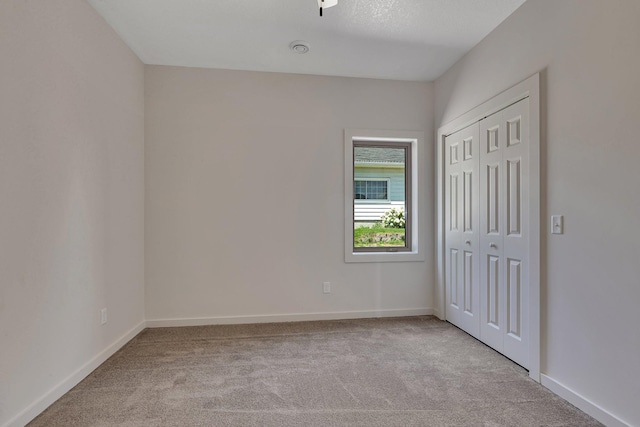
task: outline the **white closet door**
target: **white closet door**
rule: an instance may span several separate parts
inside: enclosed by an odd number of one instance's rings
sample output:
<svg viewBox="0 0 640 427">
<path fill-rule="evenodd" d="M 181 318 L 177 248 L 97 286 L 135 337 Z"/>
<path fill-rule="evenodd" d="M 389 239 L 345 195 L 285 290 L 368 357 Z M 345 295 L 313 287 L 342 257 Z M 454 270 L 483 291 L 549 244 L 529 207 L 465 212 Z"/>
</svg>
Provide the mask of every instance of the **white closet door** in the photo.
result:
<svg viewBox="0 0 640 427">
<path fill-rule="evenodd" d="M 479 247 L 479 235 L 478 231 L 479 219 L 479 182 L 478 178 L 479 156 L 479 127 L 477 123 L 447 137 L 445 141 L 445 185 L 446 205 L 445 209 L 446 247 L 445 259 L 446 263 L 445 281 L 446 291 L 446 319 L 475 337 L 480 338 Z"/>
<path fill-rule="evenodd" d="M 481 340 L 523 366 L 528 367 L 528 267 L 528 249 L 529 157 L 528 98 L 480 121 L 480 258 Z"/>
</svg>

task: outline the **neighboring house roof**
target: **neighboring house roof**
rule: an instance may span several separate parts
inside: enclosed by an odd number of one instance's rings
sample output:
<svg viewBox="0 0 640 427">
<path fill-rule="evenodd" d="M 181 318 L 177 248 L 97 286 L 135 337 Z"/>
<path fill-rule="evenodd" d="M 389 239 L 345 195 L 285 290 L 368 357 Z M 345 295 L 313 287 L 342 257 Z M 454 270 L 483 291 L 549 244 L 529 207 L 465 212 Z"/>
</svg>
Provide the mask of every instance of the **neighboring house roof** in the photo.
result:
<svg viewBox="0 0 640 427">
<path fill-rule="evenodd" d="M 405 151 L 397 148 L 373 147 L 355 147 L 354 152 L 354 163 L 359 165 L 370 164 L 392 164 L 397 165 L 404 164 L 405 158 Z"/>
</svg>

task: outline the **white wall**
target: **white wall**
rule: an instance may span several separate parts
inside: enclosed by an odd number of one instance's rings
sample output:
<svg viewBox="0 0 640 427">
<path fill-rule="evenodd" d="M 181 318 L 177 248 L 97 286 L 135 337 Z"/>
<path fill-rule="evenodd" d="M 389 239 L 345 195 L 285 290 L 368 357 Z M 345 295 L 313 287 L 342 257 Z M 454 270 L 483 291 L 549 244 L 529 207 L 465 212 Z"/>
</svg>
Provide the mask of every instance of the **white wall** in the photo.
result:
<svg viewBox="0 0 640 427">
<path fill-rule="evenodd" d="M 640 323 L 640 229 L 638 220 L 640 212 L 640 168 L 637 163 L 640 156 L 640 53 L 640 3 L 636 0 L 529 0 L 457 64 L 436 81 L 436 128 L 536 72 L 542 70 L 543 112 L 547 138 L 542 150 L 543 189 L 542 372 L 631 425 L 640 425 L 640 333 L 637 328 Z M 565 214 L 565 235 L 548 235 L 548 217 L 552 214 Z"/>
<path fill-rule="evenodd" d="M 146 310 L 147 320 L 205 318 L 241 317 L 235 321 L 265 320 L 246 316 L 272 316 L 278 320 L 283 315 L 307 314 L 301 318 L 320 318 L 317 313 L 397 311 L 406 314 L 432 307 L 433 231 L 431 226 L 420 235 L 429 242 L 424 262 L 363 264 L 344 264 L 343 187 L 343 128 L 418 130 L 428 135 L 428 146 L 420 149 L 420 164 L 427 168 L 421 183 L 425 224 L 433 224 L 433 208 L 424 203 L 433 199 L 432 84 L 424 83 L 154 66 L 145 67 L 145 144 L 146 214 L 145 218 Z M 322 294 L 322 281 L 332 281 L 332 294 Z"/>
<path fill-rule="evenodd" d="M 143 220 L 144 72 L 142 64 L 89 5 L 81 0 L 50 1 L 32 0 L 2 0 L 0 4 L 0 404 L 0 426 L 13 419 L 16 425 L 22 425 L 41 410 L 77 377 L 75 373 L 133 328 L 144 320 Z M 100 310 L 103 306 L 108 308 L 109 319 L 107 325 L 100 326 Z"/>
<path fill-rule="evenodd" d="M 424 262 L 365 264 L 343 263 L 343 128 L 425 130 L 429 148 L 421 150 L 421 165 L 433 166 L 432 117 L 436 116 L 436 128 L 537 71 L 543 69 L 543 114 L 547 138 L 543 146 L 543 372 L 632 425 L 640 425 L 639 313 L 640 229 L 636 224 L 640 205 L 637 135 L 640 131 L 639 3 L 634 0 L 530 0 L 434 84 L 421 83 L 149 66 L 144 75 L 142 65 L 85 1 L 4 0 L 0 6 L 0 238 L 0 426 L 39 406 L 47 395 L 143 322 L 144 257 L 147 277 L 146 314 L 150 320 L 281 315 L 350 312 L 407 313 L 433 307 L 433 229 L 421 233 L 429 243 Z M 424 221 L 433 224 L 433 171 L 427 170 L 421 183 Z M 548 237 L 547 215 L 565 214 L 566 235 Z M 99 309 L 109 307 L 109 323 L 100 327 Z M 332 281 L 333 293 L 323 296 L 320 282 Z M 144 160 L 147 181 L 143 189 Z"/>
</svg>

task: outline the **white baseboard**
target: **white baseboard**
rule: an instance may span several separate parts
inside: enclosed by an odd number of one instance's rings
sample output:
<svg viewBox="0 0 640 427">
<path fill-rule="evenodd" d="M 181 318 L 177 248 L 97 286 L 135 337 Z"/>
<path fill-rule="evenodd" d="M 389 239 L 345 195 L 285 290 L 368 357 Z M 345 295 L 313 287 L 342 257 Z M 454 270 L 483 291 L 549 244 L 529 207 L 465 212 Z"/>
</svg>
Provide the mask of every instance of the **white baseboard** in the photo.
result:
<svg viewBox="0 0 640 427">
<path fill-rule="evenodd" d="M 568 387 L 544 374 L 540 374 L 541 380 L 541 384 L 553 392 L 595 419 L 600 422 L 609 427 L 631 427 L 631 424 L 627 423 L 596 404 Z"/>
<path fill-rule="evenodd" d="M 165 327 L 196 326 L 234 324 L 267 323 L 302 321 L 331 320 L 370 318 L 418 316 L 427 315 L 432 315 L 434 310 L 430 308 L 420 308 L 418 309 L 378 310 L 366 311 L 332 312 L 303 313 L 268 315 L 226 316 L 197 318 L 155 319 L 147 320 L 146 326 L 150 328 Z"/>
<path fill-rule="evenodd" d="M 82 366 L 69 376 L 7 422 L 3 427 L 23 427 L 32 420 L 86 377 L 145 328 L 147 323 L 144 320 Z"/>
</svg>

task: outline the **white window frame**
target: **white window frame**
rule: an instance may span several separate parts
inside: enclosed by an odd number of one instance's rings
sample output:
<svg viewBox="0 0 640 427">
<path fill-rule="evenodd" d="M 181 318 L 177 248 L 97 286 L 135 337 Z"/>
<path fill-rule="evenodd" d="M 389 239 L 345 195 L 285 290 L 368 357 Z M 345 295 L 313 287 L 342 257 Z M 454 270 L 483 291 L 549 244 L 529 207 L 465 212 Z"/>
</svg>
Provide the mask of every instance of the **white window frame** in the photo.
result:
<svg viewBox="0 0 640 427">
<path fill-rule="evenodd" d="M 424 145 L 424 132 L 418 131 L 399 131 L 355 129 L 345 129 L 344 134 L 345 165 L 344 192 L 345 198 L 344 211 L 345 215 L 344 230 L 345 234 L 344 243 L 346 263 L 368 262 L 399 262 L 424 261 L 425 241 L 419 235 L 420 230 L 426 230 L 426 225 L 418 212 L 425 208 L 423 200 L 418 198 L 421 183 L 424 178 L 424 169 L 418 166 L 424 164 L 422 151 L 421 149 Z M 402 142 L 411 144 L 411 205 L 411 247 L 409 251 L 397 252 L 355 252 L 353 243 L 354 221 L 354 171 L 353 142 Z"/>
<path fill-rule="evenodd" d="M 366 178 L 360 178 L 354 179 L 354 184 L 356 180 L 357 181 L 383 181 L 387 182 L 387 199 L 354 199 L 354 203 L 363 204 L 379 203 L 383 204 L 392 202 L 390 196 L 391 190 L 391 182 L 390 178 L 385 178 L 370 177 Z"/>
</svg>

